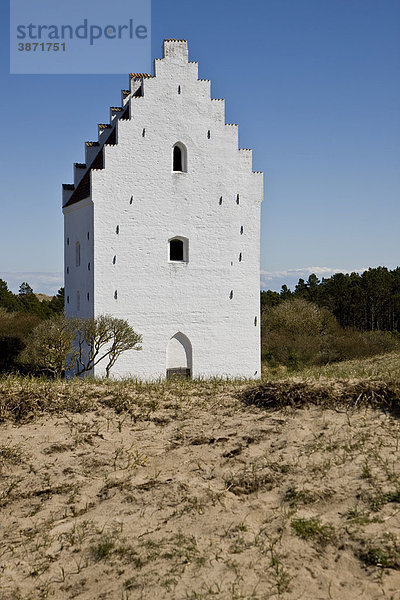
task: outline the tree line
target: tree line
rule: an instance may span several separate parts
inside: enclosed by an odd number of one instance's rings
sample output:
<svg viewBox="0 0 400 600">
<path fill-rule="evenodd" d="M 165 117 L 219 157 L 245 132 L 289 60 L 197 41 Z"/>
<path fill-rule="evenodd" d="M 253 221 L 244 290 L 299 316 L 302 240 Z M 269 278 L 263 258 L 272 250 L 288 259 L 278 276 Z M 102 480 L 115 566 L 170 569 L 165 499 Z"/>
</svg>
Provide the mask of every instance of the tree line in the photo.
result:
<svg viewBox="0 0 400 600">
<path fill-rule="evenodd" d="M 270 290 L 261 292 L 261 309 L 263 313 L 269 308 L 276 306 L 285 300 L 299 298 L 309 301 L 322 308 L 326 308 L 335 316 L 341 327 L 357 329 L 361 331 L 400 331 L 400 266 L 390 271 L 386 267 L 368 268 L 363 274 L 356 273 L 346 274 L 338 273 L 328 278 L 319 279 L 314 273 L 306 280 L 300 278 L 293 292 L 285 284 L 279 293 Z"/>
<path fill-rule="evenodd" d="M 21 283 L 18 294 L 13 294 L 4 280 L 0 279 L 0 372 L 8 372 L 14 370 L 24 371 L 26 368 L 20 361 L 21 354 L 27 346 L 27 342 L 34 329 L 43 322 L 57 315 L 62 315 L 64 308 L 64 288 L 59 289 L 57 295 L 48 300 L 40 301 L 29 284 L 25 282 Z"/>
<path fill-rule="evenodd" d="M 108 378 L 112 368 L 122 352 L 129 350 L 141 350 L 142 336 L 135 332 L 126 320 L 104 315 L 89 319 L 70 318 L 64 317 L 64 288 L 59 289 L 57 295 L 48 300 L 40 300 L 27 282 L 21 283 L 18 295 L 9 290 L 6 282 L 0 279 L 0 372 L 16 372 L 34 375 L 44 374 L 53 377 L 61 377 L 65 371 L 79 375 L 89 372 L 102 361 L 105 366 L 105 373 Z"/>
<path fill-rule="evenodd" d="M 0 307 L 10 312 L 16 312 L 32 314 L 42 319 L 48 318 L 56 314 L 62 313 L 64 308 L 64 288 L 60 288 L 55 296 L 48 300 L 44 299 L 40 300 L 34 292 L 31 286 L 26 282 L 21 283 L 18 294 L 14 294 L 8 287 L 8 285 L 4 280 L 0 279 Z"/>
</svg>

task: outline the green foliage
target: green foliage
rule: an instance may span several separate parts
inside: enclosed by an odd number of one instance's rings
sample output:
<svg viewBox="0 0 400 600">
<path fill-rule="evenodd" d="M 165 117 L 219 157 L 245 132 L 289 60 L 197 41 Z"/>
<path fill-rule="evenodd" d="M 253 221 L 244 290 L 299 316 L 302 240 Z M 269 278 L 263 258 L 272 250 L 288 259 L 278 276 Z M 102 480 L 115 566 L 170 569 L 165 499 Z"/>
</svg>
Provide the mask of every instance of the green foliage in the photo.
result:
<svg viewBox="0 0 400 600">
<path fill-rule="evenodd" d="M 364 550 L 360 552 L 360 558 L 367 566 L 374 566 L 382 568 L 395 569 L 400 570 L 400 547 L 395 535 L 392 533 L 386 532 L 382 538 L 383 539 L 367 540 L 367 546 Z"/>
<path fill-rule="evenodd" d="M 40 319 L 37 315 L 23 313 L 11 312 L 6 311 L 4 308 L 0 308 L 0 372 L 16 370 L 21 367 L 19 360 L 19 353 L 25 349 L 27 339 L 36 326 L 40 323 Z"/>
<path fill-rule="evenodd" d="M 31 366 L 34 371 L 48 373 L 55 377 L 60 377 L 66 368 L 70 368 L 74 365 L 75 359 L 75 355 L 73 352 L 73 344 L 75 336 L 75 332 L 72 322 L 61 314 L 40 323 L 32 332 L 27 340 L 27 344 L 20 357 L 21 362 Z"/>
<path fill-rule="evenodd" d="M 9 372 L 15 370 L 25 371 L 34 369 L 35 360 L 27 360 L 26 352 L 23 363 L 19 357 L 23 353 L 33 331 L 40 321 L 63 313 L 64 307 L 64 288 L 60 289 L 52 299 L 40 301 L 33 291 L 28 282 L 22 282 L 18 294 L 14 294 L 9 290 L 6 282 L 0 279 L 0 372 Z"/>
<path fill-rule="evenodd" d="M 261 307 L 267 309 L 281 301 L 291 298 L 302 298 L 330 310 L 342 327 L 346 328 L 350 327 L 363 331 L 383 330 L 388 331 L 400 330 L 400 266 L 391 271 L 384 267 L 369 268 L 361 274 L 355 272 L 348 274 L 337 273 L 329 278 L 323 278 L 321 282 L 315 274 L 311 274 L 307 281 L 300 278 L 293 293 L 284 284 L 280 293 L 267 291 L 261 293 Z"/>
<path fill-rule="evenodd" d="M 8 288 L 7 284 L 4 280 L 0 279 L 0 307 L 10 311 L 14 311 L 19 309 L 18 299 Z"/>
<path fill-rule="evenodd" d="M 52 313 L 59 314 L 63 313 L 64 309 L 64 299 L 65 295 L 64 293 L 64 289 L 63 287 L 58 290 L 57 295 L 52 298 L 48 303 L 48 307 L 51 312 Z"/>
<path fill-rule="evenodd" d="M 290 486 L 285 493 L 284 498 L 285 501 L 289 502 L 290 507 L 293 508 L 297 507 L 298 504 L 309 504 L 315 502 L 315 495 L 308 490 L 303 489 L 299 490 L 294 486 Z"/>
<path fill-rule="evenodd" d="M 281 302 L 281 298 L 279 294 L 276 292 L 269 290 L 267 291 L 261 291 L 261 312 L 263 312 L 269 308 L 275 306 Z"/>
<path fill-rule="evenodd" d="M 324 525 L 316 518 L 300 518 L 291 520 L 291 527 L 298 536 L 306 540 L 314 540 L 320 543 L 321 545 L 325 545 L 330 542 L 334 541 L 335 537 L 335 533 L 334 528 L 330 525 Z"/>
<path fill-rule="evenodd" d="M 333 338 L 338 331 L 339 327 L 333 315 L 327 310 L 319 307 L 303 299 L 295 298 L 281 303 L 262 314 L 262 328 L 263 332 L 262 349 L 263 357 L 269 361 L 296 367 L 300 364 L 307 363 L 325 363 L 332 359 L 331 351 Z"/>
<path fill-rule="evenodd" d="M 12 312 L 18 312 L 34 314 L 43 319 L 49 318 L 53 315 L 62 313 L 64 309 L 64 288 L 60 288 L 56 296 L 49 300 L 40 300 L 33 291 L 32 287 L 27 282 L 23 282 L 20 286 L 18 294 L 14 294 L 9 290 L 6 282 L 0 279 L 0 307 Z"/>
<path fill-rule="evenodd" d="M 95 544 L 90 547 L 90 551 L 93 558 L 96 562 L 103 560 L 108 557 L 114 548 L 115 544 L 115 540 L 109 535 L 104 535 L 102 539 L 101 539 Z"/>
<path fill-rule="evenodd" d="M 33 294 L 33 290 L 30 285 L 26 282 L 23 282 L 20 286 L 19 290 L 19 294 L 21 297 L 26 296 L 32 296 Z"/>
<path fill-rule="evenodd" d="M 361 332 L 354 329 L 343 329 L 329 310 L 303 299 L 294 296 L 290 299 L 282 302 L 262 314 L 262 357 L 271 364 L 282 364 L 288 367 L 297 368 L 303 365 L 320 365 L 348 359 L 371 356 L 388 352 L 398 349 L 400 344 L 400 335 L 396 332 L 377 331 Z"/>
</svg>

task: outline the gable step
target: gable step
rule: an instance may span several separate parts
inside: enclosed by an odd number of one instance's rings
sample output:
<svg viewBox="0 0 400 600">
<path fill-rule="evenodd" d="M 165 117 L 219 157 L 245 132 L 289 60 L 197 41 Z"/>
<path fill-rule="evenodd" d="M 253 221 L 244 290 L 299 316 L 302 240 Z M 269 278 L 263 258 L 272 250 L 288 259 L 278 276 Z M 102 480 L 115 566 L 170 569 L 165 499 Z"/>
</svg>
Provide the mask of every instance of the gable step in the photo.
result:
<svg viewBox="0 0 400 600">
<path fill-rule="evenodd" d="M 112 130 L 112 126 L 113 125 L 109 124 L 100 123 L 99 125 L 98 123 L 98 138 L 99 142 L 103 142 L 107 137 L 109 135 L 111 128 Z"/>
<path fill-rule="evenodd" d="M 129 73 L 130 78 L 133 79 L 138 79 L 153 78 L 153 76 L 152 74 L 144 73 Z"/>
<path fill-rule="evenodd" d="M 85 164 L 90 165 L 97 154 L 99 150 L 100 144 L 99 142 L 85 142 Z"/>
<path fill-rule="evenodd" d="M 115 119 L 120 117 L 124 109 L 121 107 L 110 107 L 110 122 L 112 123 Z"/>
<path fill-rule="evenodd" d="M 74 184 L 75 188 L 79 183 L 83 176 L 84 176 L 86 168 L 86 164 L 82 163 L 74 163 Z"/>
<path fill-rule="evenodd" d="M 73 194 L 75 189 L 74 185 L 72 184 L 62 184 L 62 202 L 63 206 L 67 203 Z"/>
</svg>

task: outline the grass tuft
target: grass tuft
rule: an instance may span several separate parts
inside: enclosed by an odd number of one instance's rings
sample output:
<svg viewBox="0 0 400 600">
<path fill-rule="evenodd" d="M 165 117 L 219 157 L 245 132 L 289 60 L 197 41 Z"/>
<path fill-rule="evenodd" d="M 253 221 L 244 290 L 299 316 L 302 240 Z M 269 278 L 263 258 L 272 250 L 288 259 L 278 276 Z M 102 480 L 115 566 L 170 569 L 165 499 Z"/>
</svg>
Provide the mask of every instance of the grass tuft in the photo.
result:
<svg viewBox="0 0 400 600">
<path fill-rule="evenodd" d="M 323 546 L 334 541 L 336 536 L 333 526 L 329 525 L 324 525 L 316 518 L 299 518 L 291 520 L 291 526 L 295 533 L 301 538 L 305 540 L 315 540 Z"/>
</svg>

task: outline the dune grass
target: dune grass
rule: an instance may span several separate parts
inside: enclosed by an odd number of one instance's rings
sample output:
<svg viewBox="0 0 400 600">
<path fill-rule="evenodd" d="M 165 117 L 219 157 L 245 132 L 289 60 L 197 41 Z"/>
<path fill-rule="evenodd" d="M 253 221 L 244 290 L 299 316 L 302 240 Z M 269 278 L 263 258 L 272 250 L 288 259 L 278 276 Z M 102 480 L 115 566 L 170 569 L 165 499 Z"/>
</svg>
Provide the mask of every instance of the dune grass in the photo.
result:
<svg viewBox="0 0 400 600">
<path fill-rule="evenodd" d="M 203 403 L 222 394 L 244 399 L 245 403 L 267 406 L 303 405 L 309 402 L 324 405 L 344 403 L 380 406 L 395 410 L 400 392 L 400 353 L 392 353 L 371 358 L 353 360 L 321 367 L 306 367 L 292 372 L 285 367 L 271 368 L 264 364 L 261 381 L 225 379 L 194 380 L 172 379 L 147 382 L 132 379 L 122 380 L 77 379 L 68 381 L 12 375 L 0 377 L 0 422 L 9 419 L 20 421 L 44 412 L 53 413 L 64 411 L 83 413 L 93 410 L 100 406 L 112 408 L 117 413 L 128 412 L 132 418 L 141 418 L 162 405 L 181 405 L 186 401 Z"/>
<path fill-rule="evenodd" d="M 400 600 L 400 499 L 399 422 L 396 411 L 400 386 L 400 354 L 389 355 L 293 372 L 264 368 L 262 381 L 172 380 L 147 383 L 136 381 L 79 380 L 68 382 L 12 376 L 0 378 L 0 505 L 2 520 L 0 531 L 0 598 L 6 600 L 78 599 L 83 600 L 200 600 L 298 600 L 302 598 L 383 598 Z"/>
</svg>

